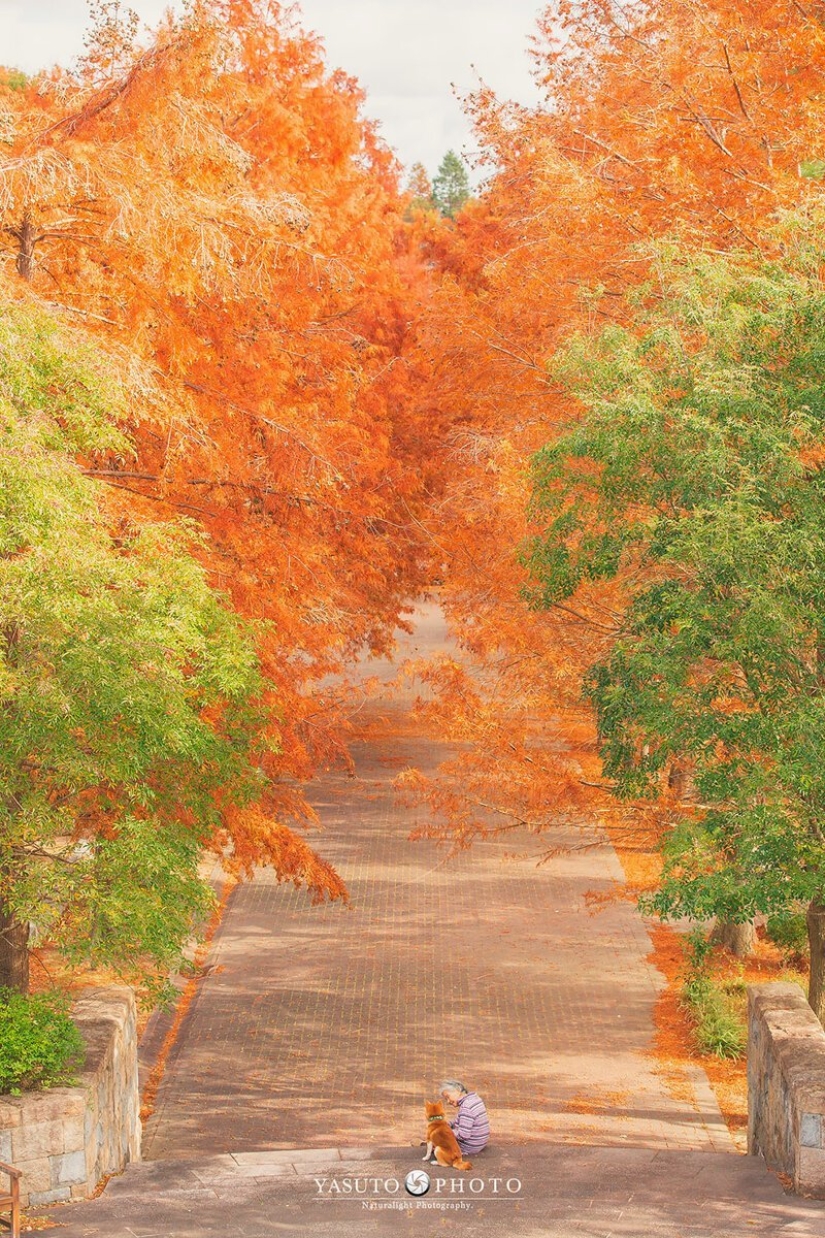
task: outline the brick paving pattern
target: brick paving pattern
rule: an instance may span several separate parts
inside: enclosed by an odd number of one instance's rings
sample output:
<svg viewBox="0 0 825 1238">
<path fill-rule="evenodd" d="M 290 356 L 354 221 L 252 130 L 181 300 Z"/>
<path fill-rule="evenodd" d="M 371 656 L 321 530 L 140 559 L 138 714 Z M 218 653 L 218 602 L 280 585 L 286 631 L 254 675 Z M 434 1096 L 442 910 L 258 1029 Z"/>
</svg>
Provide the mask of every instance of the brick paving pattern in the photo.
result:
<svg viewBox="0 0 825 1238">
<path fill-rule="evenodd" d="M 144 1155 L 153 1159 L 283 1148 L 418 1144 L 423 1102 L 443 1076 L 459 1077 L 483 1094 L 490 1110 L 495 1138 L 510 1145 L 539 1141 L 698 1150 L 733 1150 L 704 1074 L 696 1070 L 692 1099 L 677 1101 L 668 1094 L 650 1056 L 653 1007 L 662 979 L 646 960 L 651 942 L 635 909 L 620 902 L 593 916 L 585 906 L 585 894 L 622 878 L 610 846 L 572 850 L 537 868 L 543 840 L 528 836 L 481 843 L 453 860 L 433 842 L 408 840 L 422 813 L 398 806 L 391 779 L 408 764 L 431 771 L 448 749 L 404 723 L 404 703 L 386 701 L 373 707 L 386 721 L 354 746 L 355 778 L 334 771 L 318 779 L 312 796 L 325 828 L 314 844 L 343 874 L 352 895 L 352 907 L 314 906 L 304 892 L 279 884 L 266 871 L 235 891 L 210 958 L 215 969 L 205 978 L 185 1022 L 145 1134 Z M 442 641 L 438 614 L 431 606 L 421 613 L 413 644 L 417 653 Z"/>
</svg>

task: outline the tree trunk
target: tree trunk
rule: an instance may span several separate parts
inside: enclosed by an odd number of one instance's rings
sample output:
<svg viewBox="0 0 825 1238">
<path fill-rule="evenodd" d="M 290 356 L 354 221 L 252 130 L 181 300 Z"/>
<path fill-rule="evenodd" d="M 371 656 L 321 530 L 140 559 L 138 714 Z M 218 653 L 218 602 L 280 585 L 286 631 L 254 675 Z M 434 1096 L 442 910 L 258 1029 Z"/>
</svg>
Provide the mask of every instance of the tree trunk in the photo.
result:
<svg viewBox="0 0 825 1238">
<path fill-rule="evenodd" d="M 667 781 L 668 789 L 681 801 L 694 799 L 696 795 L 693 773 L 687 764 L 677 761 L 673 761 L 668 768 Z"/>
<path fill-rule="evenodd" d="M 736 957 L 743 958 L 747 957 L 753 952 L 755 939 L 755 930 L 753 922 L 735 923 L 718 920 L 710 935 L 710 940 L 715 944 L 722 945 L 731 951 Z"/>
<path fill-rule="evenodd" d="M 19 246 L 16 258 L 16 268 L 19 274 L 27 281 L 31 281 L 34 257 L 34 251 L 36 242 L 34 224 L 27 214 L 23 219 L 20 228 L 16 230 L 14 234 L 18 240 Z"/>
<path fill-rule="evenodd" d="M 825 905 L 817 899 L 813 899 L 809 905 L 806 916 L 810 949 L 810 967 L 808 1001 L 811 1007 L 821 1022 L 825 1022 Z"/>
<path fill-rule="evenodd" d="M 17 922 L 13 916 L 4 912 L 0 903 L 0 985 L 27 994 L 29 987 L 29 924 Z"/>
</svg>

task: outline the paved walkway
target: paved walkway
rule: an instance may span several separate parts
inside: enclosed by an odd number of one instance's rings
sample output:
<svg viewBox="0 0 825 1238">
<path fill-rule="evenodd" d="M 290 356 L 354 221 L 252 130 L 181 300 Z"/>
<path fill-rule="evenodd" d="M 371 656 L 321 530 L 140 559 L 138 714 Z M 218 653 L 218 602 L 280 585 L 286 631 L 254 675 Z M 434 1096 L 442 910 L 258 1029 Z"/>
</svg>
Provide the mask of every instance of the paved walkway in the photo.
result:
<svg viewBox="0 0 825 1238">
<path fill-rule="evenodd" d="M 313 906 L 309 897 L 264 872 L 235 891 L 210 960 L 214 964 L 184 1026 L 145 1135 L 144 1156 L 153 1159 L 263 1149 L 369 1143 L 406 1145 L 419 1132 L 422 1103 L 445 1075 L 464 1079 L 486 1097 L 497 1137 L 521 1143 L 529 1140 L 626 1143 L 660 1148 L 729 1149 L 729 1137 L 703 1076 L 697 1071 L 694 1103 L 672 1100 L 647 1053 L 660 974 L 645 961 L 651 943 L 633 907 L 621 903 L 590 916 L 583 896 L 622 876 L 612 849 L 578 850 L 536 868 L 540 843 L 528 835 L 479 845 L 455 860 L 433 842 L 408 841 L 421 813 L 400 808 L 390 783 L 405 765 L 432 770 L 448 750 L 404 725 L 404 706 L 384 701 L 382 725 L 370 727 L 372 738 L 354 745 L 356 777 L 334 772 L 319 780 L 313 796 L 325 828 L 316 845 L 341 871 L 352 894 L 352 908 Z M 436 648 L 443 640 L 439 613 L 431 606 L 421 617 L 412 645 L 419 650 Z"/>
<path fill-rule="evenodd" d="M 495 1142 L 479 1161 L 483 1173 L 525 1170 L 524 1197 L 473 1202 L 474 1233 L 482 1233 L 503 1209 L 512 1232 L 579 1235 L 825 1234 L 825 1213 L 784 1198 L 777 1183 L 754 1161 L 737 1156 L 703 1073 L 697 1069 L 682 1101 L 670 1096 L 651 1057 L 652 1009 L 663 979 L 646 960 L 651 945 L 641 920 L 627 903 L 589 915 L 584 894 L 622 877 L 610 847 L 571 851 L 537 869 L 535 837 L 480 844 L 453 861 L 433 843 L 408 841 L 420 814 L 399 806 L 390 783 L 407 764 L 432 770 L 447 749 L 408 725 L 403 701 L 376 706 L 383 718 L 355 748 L 356 777 L 334 772 L 318 780 L 313 797 L 326 828 L 315 844 L 342 872 L 352 894 L 352 908 L 314 906 L 306 895 L 263 874 L 235 891 L 209 960 L 213 963 L 182 1028 L 145 1135 L 146 1163 L 112 1184 L 100 1201 L 53 1213 L 72 1235 L 177 1236 L 228 1233 L 264 1236 L 310 1225 L 312 1232 L 376 1232 L 407 1212 L 362 1208 L 362 1202 L 316 1198 L 309 1166 L 336 1173 L 404 1174 L 419 1163 L 423 1100 L 444 1076 L 457 1076 L 483 1093 L 491 1114 Z M 407 648 L 421 653 L 444 640 L 439 613 L 429 606 Z M 407 1197 L 411 1216 L 441 1232 L 460 1221 L 461 1209 L 420 1209 Z"/>
</svg>

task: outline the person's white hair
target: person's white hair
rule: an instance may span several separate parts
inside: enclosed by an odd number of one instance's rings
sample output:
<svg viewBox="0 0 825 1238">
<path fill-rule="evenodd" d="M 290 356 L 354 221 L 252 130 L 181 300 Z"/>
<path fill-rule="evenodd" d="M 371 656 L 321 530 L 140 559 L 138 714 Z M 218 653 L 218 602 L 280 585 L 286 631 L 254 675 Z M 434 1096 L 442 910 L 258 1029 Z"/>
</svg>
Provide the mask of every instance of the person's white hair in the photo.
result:
<svg viewBox="0 0 825 1238">
<path fill-rule="evenodd" d="M 467 1093 L 466 1087 L 459 1081 L 453 1079 L 444 1081 L 439 1086 L 439 1093 L 443 1093 L 445 1091 L 459 1091 L 465 1094 Z"/>
</svg>

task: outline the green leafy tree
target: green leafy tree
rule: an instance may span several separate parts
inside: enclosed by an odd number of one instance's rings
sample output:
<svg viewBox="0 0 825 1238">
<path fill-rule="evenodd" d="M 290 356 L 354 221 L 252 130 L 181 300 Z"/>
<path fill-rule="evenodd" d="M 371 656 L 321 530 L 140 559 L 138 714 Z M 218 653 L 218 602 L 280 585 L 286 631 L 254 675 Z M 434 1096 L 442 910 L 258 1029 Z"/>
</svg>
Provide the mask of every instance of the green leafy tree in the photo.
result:
<svg viewBox="0 0 825 1238">
<path fill-rule="evenodd" d="M 622 587 L 626 603 L 615 640 L 592 664 L 587 691 L 596 711 L 605 774 L 623 799 L 657 798 L 675 774 L 688 776 L 695 792 L 682 803 L 678 824 L 667 836 L 663 882 L 648 906 L 663 916 L 743 922 L 758 912 L 787 913 L 806 903 L 811 950 L 810 1002 L 821 1018 L 824 1012 L 825 836 L 825 416 L 825 297 L 820 278 L 822 227 L 797 225 L 783 235 L 789 256 L 782 266 L 738 258 L 661 256 L 654 283 L 640 291 L 632 307 L 634 331 L 610 327 L 597 337 L 575 340 L 555 368 L 581 399 L 584 417 L 535 460 L 535 513 L 544 527 L 528 550 L 537 607 L 553 607 L 607 579 Z"/>
<path fill-rule="evenodd" d="M 25 90 L 28 84 L 28 79 L 26 75 L 19 70 L 12 68 L 0 68 L 0 95 L 2 95 L 3 89 L 7 89 L 11 91 L 20 92 Z"/>
<path fill-rule="evenodd" d="M 32 309 L 0 304 L 0 983 L 25 992 L 28 979 L 28 941 L 31 922 L 73 962 L 112 963 L 125 974 L 149 976 L 168 970 L 179 958 L 182 944 L 210 907 L 210 892 L 197 875 L 201 848 L 224 829 L 228 810 L 256 804 L 266 792 L 266 779 L 261 775 L 264 683 L 250 635 L 209 585 L 197 559 L 197 535 L 184 525 L 135 524 L 105 508 L 102 484 L 87 477 L 77 460 L 127 455 L 131 448 L 117 421 L 125 415 L 125 390 L 101 355 Z"/>
<path fill-rule="evenodd" d="M 468 174 L 464 164 L 454 151 L 450 150 L 445 155 L 432 182 L 432 201 L 441 214 L 452 220 L 471 195 Z"/>
</svg>

